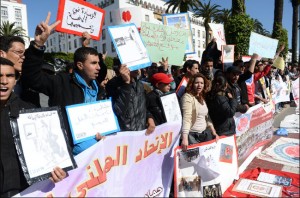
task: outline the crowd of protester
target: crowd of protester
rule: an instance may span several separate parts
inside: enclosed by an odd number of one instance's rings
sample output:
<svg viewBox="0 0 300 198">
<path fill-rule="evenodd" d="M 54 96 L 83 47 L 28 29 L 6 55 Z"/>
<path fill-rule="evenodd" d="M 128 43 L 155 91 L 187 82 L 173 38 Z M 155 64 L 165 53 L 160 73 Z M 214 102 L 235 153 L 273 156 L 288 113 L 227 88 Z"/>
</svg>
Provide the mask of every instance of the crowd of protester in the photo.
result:
<svg viewBox="0 0 300 198">
<path fill-rule="evenodd" d="M 26 51 L 23 39 L 16 36 L 0 36 L 1 74 L 1 140 L 0 159 L 1 183 L 0 190 L 1 196 L 12 196 L 28 187 L 26 180 L 22 171 L 16 150 L 9 119 L 18 117 L 19 110 L 26 108 L 36 108 L 41 107 L 40 100 L 40 92 L 50 97 L 47 106 L 60 106 L 63 111 L 63 119 L 67 130 L 69 146 L 73 149 L 73 154 L 77 155 L 103 138 L 99 133 L 92 139 L 77 144 L 73 143 L 65 108 L 69 105 L 93 102 L 111 97 L 113 110 L 118 120 L 121 131 L 136 131 L 145 130 L 147 135 L 151 135 L 156 126 L 166 122 L 160 97 L 165 94 L 175 92 L 183 78 L 188 82 L 184 95 L 178 98 L 182 113 L 182 135 L 180 143 L 185 151 L 189 145 L 214 139 L 218 140 L 221 135 L 231 136 L 235 134 L 235 123 L 233 117 L 236 112 L 245 113 L 252 106 L 259 103 L 268 103 L 271 97 L 266 91 L 267 87 L 272 93 L 271 80 L 278 79 L 283 81 L 294 80 L 299 77 L 299 65 L 290 65 L 284 70 L 279 70 L 272 66 L 272 60 L 259 59 L 258 54 L 253 54 L 249 62 L 243 62 L 240 58 L 224 72 L 220 62 L 221 52 L 217 50 L 215 40 L 212 40 L 203 54 L 201 64 L 195 60 L 186 60 L 182 67 L 168 64 L 168 58 L 162 58 L 162 61 L 140 70 L 130 71 L 127 66 L 122 64 L 118 58 L 114 58 L 113 69 L 108 69 L 104 62 L 106 54 L 98 53 L 96 49 L 89 47 L 89 35 L 84 33 L 81 47 L 74 52 L 74 62 L 68 65 L 67 71 L 54 74 L 45 71 L 43 67 L 44 61 L 45 44 L 51 32 L 59 22 L 49 25 L 50 14 L 45 21 L 37 26 L 34 39 Z M 57 166 L 53 171 L 51 179 L 57 183 L 67 176 L 66 172 Z M 249 79 L 254 81 L 252 87 L 245 85 Z M 282 107 L 282 103 L 276 106 L 277 113 Z"/>
</svg>

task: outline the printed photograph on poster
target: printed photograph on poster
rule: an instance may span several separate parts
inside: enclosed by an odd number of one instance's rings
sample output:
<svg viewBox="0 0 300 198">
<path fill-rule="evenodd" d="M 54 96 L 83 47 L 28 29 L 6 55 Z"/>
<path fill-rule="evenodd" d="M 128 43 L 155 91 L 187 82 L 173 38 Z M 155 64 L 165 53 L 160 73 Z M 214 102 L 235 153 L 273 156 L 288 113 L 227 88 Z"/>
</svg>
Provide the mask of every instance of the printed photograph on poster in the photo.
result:
<svg viewBox="0 0 300 198">
<path fill-rule="evenodd" d="M 66 141 L 65 127 L 64 127 L 62 119 L 62 113 L 58 107 L 50 107 L 48 108 L 32 109 L 20 111 L 19 118 L 11 120 L 11 123 L 14 135 L 14 139 L 24 174 L 26 179 L 30 185 L 39 181 L 45 180 L 51 177 L 51 173 L 56 166 L 62 168 L 66 171 L 76 168 L 77 166 Z"/>
<path fill-rule="evenodd" d="M 236 183 L 233 188 L 232 190 L 237 192 L 241 192 L 247 194 L 249 194 L 261 197 L 281 197 L 282 187 L 282 186 L 275 185 L 262 182 L 248 179 L 240 178 Z"/>
<path fill-rule="evenodd" d="M 161 102 L 164 110 L 164 114 L 167 121 L 168 122 L 180 121 L 181 123 L 182 117 L 181 112 L 178 100 L 176 93 L 170 93 L 172 94 L 167 94 L 160 97 Z"/>
<path fill-rule="evenodd" d="M 187 191 L 189 196 L 197 197 L 202 197 L 201 188 L 201 180 L 200 176 L 191 176 L 189 177 L 183 177 L 179 179 L 180 182 L 178 186 L 178 192 L 180 193 L 185 191 L 186 193 Z"/>
<path fill-rule="evenodd" d="M 285 177 L 272 174 L 263 172 L 260 172 L 260 173 L 257 179 L 259 181 L 273 184 L 286 186 L 290 186 L 292 182 L 292 178 Z"/>
<path fill-rule="evenodd" d="M 162 15 L 162 18 L 163 24 L 169 26 L 174 27 L 180 29 L 185 29 L 189 30 L 188 42 L 187 42 L 185 54 L 190 54 L 195 53 L 195 50 L 193 42 L 193 38 L 191 28 L 190 19 L 188 13 L 180 13 L 178 14 L 166 14 Z"/>
<path fill-rule="evenodd" d="M 103 25 L 105 17 L 105 10 L 102 9 L 92 4 L 85 1 L 79 0 L 60 0 L 58 8 L 57 20 L 62 22 L 56 26 L 56 31 L 63 32 L 76 35 L 81 37 L 83 32 L 87 31 L 90 35 L 93 40 L 99 40 Z"/>
<path fill-rule="evenodd" d="M 147 52 L 146 48 L 138 31 L 135 25 L 131 23 L 132 24 L 127 24 L 115 26 L 108 26 L 108 31 L 118 54 L 118 56 L 122 64 L 126 64 L 127 66 L 131 71 L 147 67 L 151 65 L 151 62 Z"/>
<path fill-rule="evenodd" d="M 100 133 L 102 136 L 110 134 L 116 132 L 120 131 L 120 129 L 117 118 L 114 113 L 112 107 L 112 103 L 111 99 L 104 100 L 88 103 L 83 103 L 74 105 L 66 106 L 67 115 L 73 139 L 73 141 L 75 144 L 95 137 L 96 133 Z"/>
<path fill-rule="evenodd" d="M 203 186 L 203 197 L 205 198 L 218 197 L 222 197 L 222 193 L 221 186 L 218 182 L 218 184 L 209 185 L 205 186 Z"/>
<path fill-rule="evenodd" d="M 232 163 L 233 147 L 233 146 L 226 144 L 222 143 L 221 146 L 220 157 L 219 161 L 220 160 L 221 162 Z"/>
</svg>

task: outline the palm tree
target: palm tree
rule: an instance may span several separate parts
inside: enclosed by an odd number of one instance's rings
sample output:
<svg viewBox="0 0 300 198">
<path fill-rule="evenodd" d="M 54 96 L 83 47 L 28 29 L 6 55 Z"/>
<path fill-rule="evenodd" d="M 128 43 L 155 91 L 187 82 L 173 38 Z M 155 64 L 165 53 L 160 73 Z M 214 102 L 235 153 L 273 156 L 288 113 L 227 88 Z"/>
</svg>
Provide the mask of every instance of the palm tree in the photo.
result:
<svg viewBox="0 0 300 198">
<path fill-rule="evenodd" d="M 245 0 L 232 0 L 232 15 L 236 15 L 244 13 L 246 13 L 245 2 Z"/>
<path fill-rule="evenodd" d="M 271 35 L 269 31 L 265 29 L 261 29 L 263 30 L 259 33 L 265 36 L 271 37 Z"/>
<path fill-rule="evenodd" d="M 275 0 L 274 17 L 273 29 L 272 36 L 274 38 L 276 37 L 276 33 L 282 25 L 283 9 L 283 0 Z"/>
<path fill-rule="evenodd" d="M 10 23 L 7 21 L 3 21 L 0 27 L 0 35 L 3 36 L 19 36 L 23 37 L 27 36 L 25 34 L 25 30 L 21 27 L 17 27 L 15 26 L 15 22 L 11 23 Z"/>
<path fill-rule="evenodd" d="M 170 10 L 172 7 L 172 9 L 171 13 L 175 13 L 176 10 L 179 10 L 180 13 L 187 12 L 188 10 L 192 10 L 200 5 L 200 0 L 169 0 L 164 4 L 169 6 L 168 7 L 166 11 L 168 14 Z"/>
<path fill-rule="evenodd" d="M 195 9 L 194 10 L 194 17 L 203 17 L 204 19 L 204 25 L 206 33 L 206 46 L 208 45 L 209 39 L 209 23 L 211 23 L 212 19 L 219 13 L 219 9 L 217 9 L 221 6 L 215 4 L 211 5 L 210 2 L 211 4 L 210 0 L 207 4 L 205 3 L 200 3 L 200 6 Z"/>
<path fill-rule="evenodd" d="M 255 19 L 252 19 L 254 24 L 254 31 L 261 34 L 262 33 L 264 29 L 262 24 L 259 20 Z"/>
<path fill-rule="evenodd" d="M 214 20 L 216 23 L 220 23 L 225 24 L 228 20 L 230 17 L 232 13 L 232 10 L 231 9 L 227 9 L 223 8 L 224 9 L 220 10 L 219 11 L 214 18 Z"/>
<path fill-rule="evenodd" d="M 297 35 L 298 27 L 297 29 L 298 23 L 298 18 L 299 10 L 300 0 L 290 0 L 292 4 L 293 10 L 293 15 L 292 32 L 292 61 L 293 63 L 297 62 L 297 54 L 296 56 L 297 50 L 297 39 L 298 41 Z M 299 52 L 300 54 L 300 50 L 299 48 Z M 300 59 L 299 60 L 300 62 Z"/>
</svg>

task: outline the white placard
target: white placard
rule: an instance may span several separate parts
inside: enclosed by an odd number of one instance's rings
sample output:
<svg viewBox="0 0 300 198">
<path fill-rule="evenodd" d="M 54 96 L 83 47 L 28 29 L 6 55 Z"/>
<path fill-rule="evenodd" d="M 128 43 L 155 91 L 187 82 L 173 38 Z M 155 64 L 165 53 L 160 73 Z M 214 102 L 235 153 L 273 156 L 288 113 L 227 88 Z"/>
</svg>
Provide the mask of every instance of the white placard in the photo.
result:
<svg viewBox="0 0 300 198">
<path fill-rule="evenodd" d="M 134 24 L 123 24 L 125 25 L 114 26 L 110 26 L 108 27 L 108 31 L 110 35 L 118 54 L 118 56 L 122 64 L 126 64 L 127 66 L 131 71 L 150 66 L 151 62 L 147 52 L 146 48 L 136 27 Z"/>
<path fill-rule="evenodd" d="M 222 45 L 226 45 L 226 41 L 225 36 L 224 26 L 223 24 L 219 24 L 209 23 L 209 25 L 213 33 L 213 36 L 216 40 L 218 51 L 219 49 L 221 52 L 221 47 Z"/>
<path fill-rule="evenodd" d="M 81 0 L 60 0 L 59 5 L 57 20 L 60 20 L 61 22 L 56 28 L 57 31 L 59 31 L 77 35 L 82 37 L 82 33 L 86 31 L 89 33 L 92 39 L 99 40 L 105 15 L 105 10 L 102 9 L 94 5 Z"/>
<path fill-rule="evenodd" d="M 182 117 L 180 107 L 178 101 L 178 99 L 176 93 L 172 93 L 172 94 L 165 95 L 160 98 L 161 100 L 165 115 L 167 122 L 182 121 Z"/>
<path fill-rule="evenodd" d="M 72 157 L 71 156 L 67 146 L 63 127 L 62 127 L 59 115 L 58 110 L 40 111 L 36 112 L 37 109 L 34 109 L 34 112 L 26 113 L 20 113 L 17 122 L 18 127 L 13 127 L 13 129 L 19 138 L 15 139 L 16 145 L 20 146 L 22 151 L 18 156 L 25 159 L 20 161 L 22 163 L 26 162 L 22 166 L 25 176 L 29 184 L 45 179 L 45 175 L 50 175 L 50 174 L 56 166 L 63 168 L 73 167 Z M 17 149 L 18 153 L 19 149 Z"/>
<path fill-rule="evenodd" d="M 96 133 L 100 133 L 102 135 L 106 135 L 111 133 L 120 131 L 118 121 L 113 111 L 111 99 L 106 100 L 102 100 L 94 102 L 89 103 L 85 103 L 68 106 L 66 106 L 66 110 L 72 134 L 73 140 L 75 144 L 95 137 Z"/>
</svg>

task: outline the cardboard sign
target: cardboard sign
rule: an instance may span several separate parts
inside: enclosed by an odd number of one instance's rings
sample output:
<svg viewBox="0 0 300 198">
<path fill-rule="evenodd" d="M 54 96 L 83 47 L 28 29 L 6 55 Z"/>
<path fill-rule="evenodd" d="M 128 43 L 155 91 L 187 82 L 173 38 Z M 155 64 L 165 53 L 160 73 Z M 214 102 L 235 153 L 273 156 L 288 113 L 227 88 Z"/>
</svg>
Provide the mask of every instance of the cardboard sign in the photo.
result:
<svg viewBox="0 0 300 198">
<path fill-rule="evenodd" d="M 184 29 L 188 30 L 188 39 L 185 49 L 185 54 L 191 54 L 195 53 L 195 49 L 194 46 L 192 33 L 191 28 L 190 19 L 188 13 L 181 13 L 177 14 L 166 14 L 162 16 L 163 18 L 162 20 L 164 25 L 165 25 L 177 28 L 178 29 Z"/>
<path fill-rule="evenodd" d="M 273 59 L 276 53 L 278 42 L 278 40 L 267 37 L 254 32 L 251 32 L 249 46 L 249 53 L 247 54 L 253 55 L 251 54 L 256 53 L 260 56 L 265 58 L 269 58 Z"/>
<path fill-rule="evenodd" d="M 180 66 L 182 63 L 184 57 L 185 49 L 186 44 L 188 35 L 188 31 L 184 29 L 179 29 L 172 27 L 144 22 L 142 22 L 141 33 L 143 39 L 152 61 L 158 63 L 164 56 L 164 58 L 168 57 L 168 63 L 171 65 L 176 65 Z"/>
<path fill-rule="evenodd" d="M 228 67 L 232 66 L 232 65 L 234 61 L 234 45 L 222 45 L 222 57 L 223 67 L 223 71 L 226 71 Z"/>
<path fill-rule="evenodd" d="M 108 31 L 115 47 L 119 58 L 122 64 L 126 64 L 129 69 L 131 71 L 147 67 L 151 65 L 151 61 L 149 57 L 145 46 L 137 28 L 132 22 L 131 24 L 127 24 L 115 26 L 108 26 Z"/>
<path fill-rule="evenodd" d="M 58 9 L 57 20 L 59 20 L 62 22 L 56 27 L 56 31 L 58 31 L 76 35 L 81 36 L 84 31 L 88 32 L 91 36 L 91 38 L 95 40 L 99 40 L 105 16 L 105 10 L 102 9 L 94 5 L 81 0 L 60 0 Z"/>
<path fill-rule="evenodd" d="M 57 107 L 49 107 L 45 108 L 21 110 L 18 119 L 11 119 L 11 124 L 16 148 L 23 172 L 28 184 L 32 184 L 40 181 L 47 180 L 51 175 L 52 169 L 58 166 L 66 171 L 76 168 L 77 166 L 66 141 L 66 137 L 67 137 L 63 123 L 61 110 Z"/>
<path fill-rule="evenodd" d="M 66 107 L 67 114 L 72 134 L 74 144 L 96 137 L 95 136 L 98 132 L 102 135 L 106 135 L 111 133 L 120 131 L 118 121 L 113 111 L 112 106 L 111 99 L 106 100 L 102 100 L 94 102 L 88 103 L 84 103 L 67 106 Z"/>
<path fill-rule="evenodd" d="M 226 45 L 226 41 L 225 36 L 224 26 L 223 24 L 219 24 L 209 23 L 209 25 L 213 33 L 213 38 L 217 39 L 216 40 L 218 50 L 222 51 L 221 50 L 221 46 L 223 45 Z"/>
</svg>

